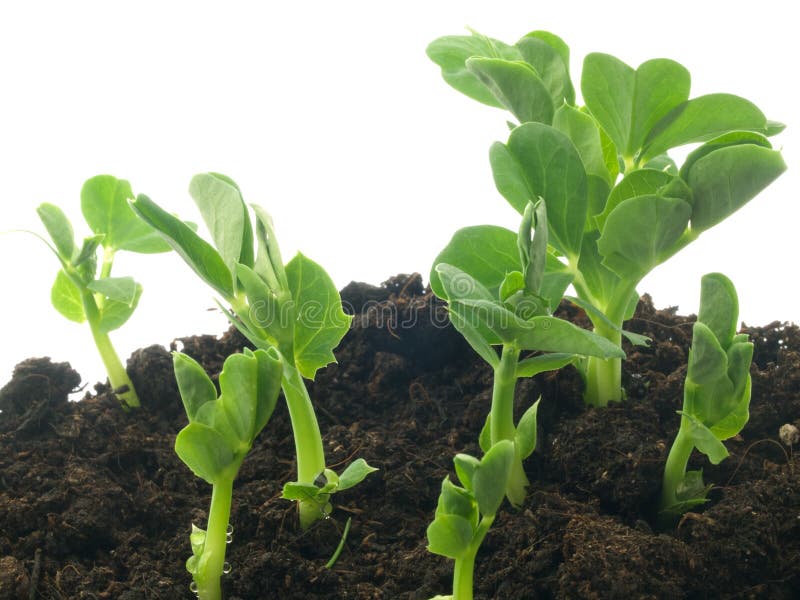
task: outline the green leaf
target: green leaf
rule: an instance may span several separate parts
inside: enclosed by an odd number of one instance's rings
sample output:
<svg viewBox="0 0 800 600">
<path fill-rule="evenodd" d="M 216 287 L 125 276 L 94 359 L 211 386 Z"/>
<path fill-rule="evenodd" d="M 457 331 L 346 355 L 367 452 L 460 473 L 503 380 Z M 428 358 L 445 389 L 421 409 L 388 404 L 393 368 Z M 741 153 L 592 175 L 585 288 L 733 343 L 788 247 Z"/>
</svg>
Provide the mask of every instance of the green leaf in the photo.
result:
<svg viewBox="0 0 800 600">
<path fill-rule="evenodd" d="M 449 313 L 450 321 L 456 329 L 476 352 L 482 358 L 494 369 L 499 363 L 499 357 L 489 341 L 479 329 L 474 326 L 458 312 L 450 312 Z"/>
<path fill-rule="evenodd" d="M 557 370 L 575 361 L 575 355 L 567 353 L 547 353 L 521 360 L 518 364 L 516 370 L 516 374 L 517 378 L 526 377 L 533 377 L 538 374 L 543 372 Z"/>
<path fill-rule="evenodd" d="M 606 221 L 613 210 L 624 201 L 633 198 L 642 196 L 661 195 L 661 192 L 675 177 L 665 172 L 652 169 L 640 169 L 629 172 L 611 191 L 602 213 L 594 217 L 600 231 L 602 232 Z"/>
<path fill-rule="evenodd" d="M 574 103 L 574 89 L 571 82 L 568 69 L 569 59 L 569 50 L 565 43 L 555 35 L 541 31 L 530 33 L 519 40 L 516 45 L 524 61 L 531 65 L 541 79 L 549 93 L 552 106 L 558 107 L 565 103 Z"/>
<path fill-rule="evenodd" d="M 624 354 L 620 348 L 599 335 L 576 326 L 570 322 L 550 316 L 541 316 L 532 319 L 518 331 L 514 341 L 520 349 L 529 350 L 538 350 L 549 352 L 567 353 L 585 356 L 597 356 L 603 358 L 624 358 Z"/>
<path fill-rule="evenodd" d="M 175 450 L 181 460 L 191 469 L 194 474 L 213 485 L 219 480 L 234 463 L 234 451 L 223 436 L 213 429 L 200 423 L 191 423 L 178 433 L 175 444 Z"/>
<path fill-rule="evenodd" d="M 166 212 L 146 196 L 140 194 L 132 204 L 135 212 L 147 223 L 161 233 L 169 244 L 202 279 L 226 299 L 232 298 L 234 294 L 233 277 L 231 272 L 218 252 L 194 232 L 191 227 L 176 217 Z"/>
<path fill-rule="evenodd" d="M 181 398 L 190 423 L 196 420 L 197 413 L 204 404 L 217 401 L 217 392 L 213 383 L 199 363 L 187 355 L 179 352 L 173 352 L 173 367 Z"/>
<path fill-rule="evenodd" d="M 515 432 L 514 439 L 516 450 L 521 459 L 525 459 L 535 450 L 537 442 L 537 414 L 539 403 L 541 400 L 541 395 L 525 412 L 520 419 Z"/>
<path fill-rule="evenodd" d="M 257 205 L 252 205 L 256 218 L 256 225 L 259 250 L 254 266 L 255 272 L 261 276 L 276 295 L 288 288 L 287 278 L 272 220 L 269 214 L 261 207 Z"/>
<path fill-rule="evenodd" d="M 744 131 L 734 131 L 722 135 L 707 142 L 698 147 L 689 154 L 681 167 L 679 173 L 681 178 L 688 180 L 690 170 L 697 161 L 711 153 L 722 148 L 746 144 L 751 144 L 769 149 L 773 148 L 767 137 L 759 133 Z"/>
<path fill-rule="evenodd" d="M 692 229 L 699 232 L 712 227 L 736 211 L 765 188 L 786 170 L 786 165 L 780 153 L 762 146 L 751 144 L 724 147 L 712 152 L 697 160 L 689 169 L 687 182 L 693 193 Z"/>
<path fill-rule="evenodd" d="M 450 86 L 469 97 L 485 104 L 499 108 L 504 108 L 486 86 L 477 79 L 466 67 L 467 60 L 472 57 L 502 58 L 508 60 L 519 60 L 521 57 L 517 49 L 502 42 L 475 33 L 470 36 L 447 36 L 436 39 L 427 47 L 426 52 L 429 58 L 441 68 L 443 78 Z"/>
<path fill-rule="evenodd" d="M 724 445 L 713 433 L 709 428 L 705 426 L 702 422 L 693 416 L 679 411 L 684 416 L 689 419 L 690 425 L 690 434 L 693 444 L 697 449 L 708 457 L 712 464 L 718 464 L 728 456 L 728 452 Z"/>
<path fill-rule="evenodd" d="M 81 292 L 78 287 L 63 270 L 59 270 L 51 290 L 51 301 L 55 309 L 63 316 L 72 321 L 79 323 L 83 323 L 86 319 Z"/>
<path fill-rule="evenodd" d="M 81 207 L 84 217 L 94 233 L 103 235 L 103 245 L 108 248 L 117 249 L 130 249 L 138 244 L 151 252 L 159 252 L 169 250 L 162 244 L 157 244 L 151 241 L 143 243 L 142 238 L 151 237 L 152 229 L 138 219 L 129 204 L 129 200 L 133 200 L 134 196 L 129 182 L 107 175 L 100 175 L 86 181 L 81 191 Z"/>
<path fill-rule="evenodd" d="M 509 440 L 501 440 L 491 447 L 480 462 L 480 466 L 476 469 L 473 475 L 473 490 L 481 515 L 491 517 L 495 515 L 505 495 L 505 490 L 515 456 L 514 444 Z"/>
<path fill-rule="evenodd" d="M 586 175 L 581 158 L 571 141 L 561 132 L 547 125 L 539 123 L 526 123 L 514 129 L 509 138 L 507 148 L 519 165 L 526 186 L 531 193 L 530 200 L 540 197 L 545 201 L 549 226 L 549 242 L 560 252 L 568 257 L 578 257 L 588 208 Z M 495 182 L 502 174 L 495 172 Z M 504 185 L 498 184 L 498 190 L 502 191 Z"/>
<path fill-rule="evenodd" d="M 89 290 L 99 293 L 109 299 L 132 306 L 137 296 L 138 284 L 134 281 L 132 277 L 108 277 L 90 282 L 87 286 Z"/>
<path fill-rule="evenodd" d="M 251 246 L 248 253 L 252 256 L 252 230 L 247 209 L 238 188 L 227 179 L 208 173 L 193 176 L 188 190 L 197 205 L 217 250 L 230 271 L 235 272 L 236 266 L 240 261 L 244 251 L 245 229 L 249 227 Z"/>
<path fill-rule="evenodd" d="M 76 250 L 75 246 L 73 229 L 68 219 L 61 209 L 53 204 L 43 203 L 37 209 L 37 213 L 52 240 L 59 255 L 65 262 L 70 262 Z"/>
<path fill-rule="evenodd" d="M 337 491 L 342 491 L 353 487 L 365 479 L 371 473 L 379 470 L 370 466 L 367 463 L 362 457 L 354 461 L 343 471 L 339 477 L 339 482 Z"/>
<path fill-rule="evenodd" d="M 549 124 L 552 120 L 554 110 L 552 98 L 545 84 L 534 69 L 527 62 L 488 58 L 475 57 L 466 60 L 466 68 L 487 87 L 502 105 L 514 114 L 521 123 L 533 121 Z"/>
<path fill-rule="evenodd" d="M 126 323 L 137 307 L 142 291 L 142 286 L 139 284 L 135 284 L 135 293 L 130 303 L 107 299 L 104 303 L 100 311 L 100 316 L 99 329 L 106 333 L 117 329 Z"/>
<path fill-rule="evenodd" d="M 574 144 L 582 160 L 587 175 L 593 175 L 599 177 L 609 184 L 613 184 L 618 173 L 618 163 L 615 155 L 611 171 L 606 161 L 606 151 L 604 147 L 599 126 L 594 117 L 564 103 L 555 113 L 553 120 L 553 127 L 566 135 Z"/>
<path fill-rule="evenodd" d="M 641 161 L 645 162 L 673 148 L 689 143 L 706 141 L 735 130 L 742 130 L 766 133 L 768 125 L 767 119 L 757 107 L 746 99 L 734 95 L 717 93 L 701 96 L 687 101 L 677 106 L 660 120 L 651 130 L 645 141 Z"/>
<path fill-rule="evenodd" d="M 474 489 L 473 482 L 473 476 L 480 463 L 478 459 L 469 455 L 460 453 L 455 456 L 453 460 L 457 476 L 462 485 L 470 491 Z"/>
<path fill-rule="evenodd" d="M 427 527 L 428 550 L 433 553 L 453 559 L 458 559 L 465 555 L 469 548 L 473 535 L 473 528 L 469 521 L 462 516 L 450 514 L 443 514 L 436 517 L 434 521 Z"/>
<path fill-rule="evenodd" d="M 727 355 L 713 331 L 703 322 L 697 321 L 693 327 L 693 334 L 692 345 L 690 349 L 687 374 L 687 379 L 701 386 L 713 384 L 727 373 Z"/>
<path fill-rule="evenodd" d="M 491 412 L 486 414 L 487 415 L 483 426 L 479 434 L 479 446 L 481 450 L 485 453 L 490 449 L 492 445 L 491 438 Z"/>
<path fill-rule="evenodd" d="M 738 401 L 734 407 L 724 416 L 708 427 L 718 440 L 725 440 L 739 434 L 748 422 L 749 418 L 749 407 L 751 396 L 751 379 L 748 373 L 744 378 L 743 387 L 739 393 L 731 396 L 731 400 Z"/>
<path fill-rule="evenodd" d="M 667 59 L 654 59 L 642 63 L 637 69 L 635 75 L 635 90 L 633 95 L 630 134 L 625 152 L 626 156 L 634 157 L 643 145 L 648 134 L 659 121 L 675 108 L 688 100 L 690 91 L 691 79 L 688 70 L 677 62 Z"/>
<path fill-rule="evenodd" d="M 436 516 L 443 515 L 458 515 L 468 520 L 473 526 L 477 525 L 478 511 L 475 501 L 471 494 L 466 490 L 453 484 L 446 476 L 442 483 L 441 490 L 436 509 Z"/>
<path fill-rule="evenodd" d="M 584 60 L 581 81 L 581 89 L 586 105 L 619 150 L 623 151 L 627 148 L 630 137 L 631 123 L 636 82 L 636 73 L 631 67 L 611 55 L 599 53 L 589 53 Z"/>
<path fill-rule="evenodd" d="M 436 258 L 430 276 L 430 286 L 434 293 L 442 299 L 448 299 L 437 269 L 439 264 L 444 263 L 451 265 L 463 271 L 482 283 L 495 298 L 498 294 L 500 288 L 508 272 L 522 270 L 517 247 L 517 237 L 515 233 L 502 227 L 485 225 L 468 227 L 458 230 L 447 245 Z"/>
<path fill-rule="evenodd" d="M 243 354 L 232 354 L 225 360 L 222 371 L 219 376 L 220 390 L 221 391 L 219 401 L 235 436 L 239 442 L 249 446 L 258 432 L 254 432 L 257 406 L 258 378 L 257 372 L 258 362 L 254 356 L 247 356 Z"/>
<path fill-rule="evenodd" d="M 286 275 L 294 304 L 296 319 L 294 323 L 294 357 L 297 368 L 304 377 L 313 379 L 318 369 L 336 361 L 332 350 L 338 345 L 348 329 L 352 318 L 343 312 L 341 301 L 337 288 L 323 268 L 299 252 L 286 266 Z"/>
<path fill-rule="evenodd" d="M 598 242 L 598 250 L 603 256 L 603 264 L 625 280 L 638 281 L 674 252 L 676 244 L 686 230 L 692 209 L 688 203 L 680 199 L 655 196 L 641 196 L 623 201 L 611 213 L 608 217 Z"/>
<path fill-rule="evenodd" d="M 252 353 L 258 362 L 257 373 L 257 397 L 256 412 L 253 430 L 253 439 L 261 432 L 271 417 L 275 408 L 280 390 L 283 364 L 278 352 L 274 347 L 267 350 L 259 349 Z M 245 350 L 246 355 L 250 350 Z"/>
<path fill-rule="evenodd" d="M 728 349 L 731 345 L 737 329 L 739 308 L 736 290 L 731 280 L 721 273 L 711 273 L 703 276 L 701 280 L 701 293 L 698 320 L 709 328 L 719 342 L 722 349 Z"/>
<path fill-rule="evenodd" d="M 313 484 L 309 483 L 289 482 L 284 485 L 281 498 L 288 500 L 299 501 L 307 501 L 316 498 L 322 491 L 320 488 Z"/>
<path fill-rule="evenodd" d="M 97 259 L 96 255 L 97 249 L 103 241 L 104 236 L 100 234 L 85 238 L 79 251 L 72 261 L 73 265 L 80 268 L 82 275 L 87 278 L 87 283 L 89 275 L 93 279 L 96 271 L 97 263 Z"/>
</svg>

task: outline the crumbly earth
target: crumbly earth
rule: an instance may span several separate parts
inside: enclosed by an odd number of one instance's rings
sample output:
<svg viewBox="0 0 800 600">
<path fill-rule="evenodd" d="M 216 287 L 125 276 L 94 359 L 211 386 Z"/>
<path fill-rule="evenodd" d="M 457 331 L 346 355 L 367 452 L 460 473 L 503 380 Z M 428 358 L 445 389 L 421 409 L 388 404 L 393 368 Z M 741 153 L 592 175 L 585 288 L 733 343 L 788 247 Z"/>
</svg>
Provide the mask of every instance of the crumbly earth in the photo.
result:
<svg viewBox="0 0 800 600">
<path fill-rule="evenodd" d="M 541 394 L 539 447 L 525 465 L 533 485 L 522 510 L 502 509 L 477 558 L 475 599 L 795 598 L 800 585 L 800 473 L 791 449 L 780 442 L 778 429 L 789 422 L 800 426 L 800 329 L 783 323 L 744 328 L 756 344 L 750 424 L 727 444 L 731 456 L 716 467 L 697 455 L 691 463 L 717 485 L 706 508 L 687 515 L 675 529 L 658 531 L 652 513 L 666 454 L 677 427 L 692 318 L 655 308 L 645 295 L 627 328 L 653 338 L 650 348 L 626 346 L 624 378 L 629 400 L 597 410 L 582 406 L 580 377 L 571 368 L 520 382 L 516 394 L 520 413 Z M 317 409 L 329 464 L 339 469 L 358 456 L 380 469 L 359 486 L 336 497 L 333 516 L 306 532 L 299 531 L 292 505 L 280 499 L 281 484 L 294 478 L 293 441 L 285 407 L 282 403 L 244 463 L 235 486 L 231 523 L 235 531 L 227 555 L 233 570 L 223 579 L 226 599 L 424 600 L 449 590 L 452 563 L 426 551 L 425 529 L 431 520 L 442 478 L 452 473 L 452 458 L 457 452 L 478 453 L 476 441 L 491 398 L 491 372 L 448 325 L 444 309 L 414 276 L 397 276 L 379 287 L 351 283 L 341 294 L 357 318 L 337 352 L 338 363 L 323 370 L 309 387 Z M 80 392 L 80 377 L 66 364 L 39 357 L 22 362 L 0 396 L 0 599 L 192 599 L 186 570 L 191 522 L 203 526 L 211 490 L 178 460 L 171 447 L 185 420 L 166 347 L 151 346 L 132 355 L 127 366 L 145 407 L 125 414 L 103 384 L 74 403 L 67 398 Z M 241 350 L 244 340 L 232 330 L 219 337 L 203 336 L 177 340 L 174 345 L 198 359 L 209 372 L 218 373 L 227 354 Z M 326 568 L 349 517 L 353 523 L 340 557 L 332 568 Z M 573 307 L 562 307 L 562 315 L 585 325 L 585 315 Z"/>
</svg>

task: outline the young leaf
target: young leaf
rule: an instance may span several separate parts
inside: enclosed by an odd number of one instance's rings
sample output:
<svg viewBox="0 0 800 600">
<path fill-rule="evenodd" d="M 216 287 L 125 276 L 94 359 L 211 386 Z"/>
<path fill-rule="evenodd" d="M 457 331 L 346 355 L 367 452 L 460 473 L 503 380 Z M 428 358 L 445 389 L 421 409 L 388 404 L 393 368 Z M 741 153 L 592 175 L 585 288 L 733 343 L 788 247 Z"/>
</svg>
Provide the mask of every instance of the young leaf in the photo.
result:
<svg viewBox="0 0 800 600">
<path fill-rule="evenodd" d="M 696 321 L 693 327 L 693 336 L 687 372 L 687 379 L 698 385 L 709 385 L 713 384 L 727 373 L 727 355 L 714 333 L 704 322 Z"/>
<path fill-rule="evenodd" d="M 224 476 L 234 461 L 234 451 L 224 437 L 212 428 L 200 423 L 191 423 L 178 433 L 175 444 L 175 450 L 179 457 L 192 471 L 195 475 L 213 485 L 220 477 Z"/>
<path fill-rule="evenodd" d="M 508 480 L 515 454 L 514 445 L 510 440 L 502 440 L 493 445 L 481 460 L 480 465 L 473 474 L 473 490 L 481 515 L 490 517 L 495 515 L 505 495 L 506 484 Z"/>
<path fill-rule="evenodd" d="M 658 195 L 675 177 L 665 172 L 646 168 L 632 171 L 626 174 L 624 178 L 612 189 L 608 197 L 603 211 L 595 216 L 595 221 L 599 230 L 603 231 L 607 218 L 616 207 L 624 201 L 636 197 Z"/>
<path fill-rule="evenodd" d="M 109 175 L 100 175 L 86 181 L 81 191 L 81 207 L 84 217 L 94 233 L 103 235 L 103 245 L 109 248 L 118 249 L 130 242 L 150 233 L 150 228 L 139 221 L 129 205 L 129 200 L 133 200 L 134 196 L 129 182 Z"/>
<path fill-rule="evenodd" d="M 500 108 L 504 107 L 482 82 L 475 77 L 466 67 L 467 60 L 472 57 L 502 58 L 508 60 L 519 60 L 521 57 L 517 49 L 502 42 L 476 34 L 469 36 L 447 36 L 439 38 L 431 43 L 426 50 L 428 57 L 441 68 L 443 79 L 455 89 L 473 99 L 488 105 Z"/>
<path fill-rule="evenodd" d="M 473 497 L 468 491 L 453 484 L 448 477 L 445 477 L 442 483 L 441 490 L 436 510 L 436 515 L 448 514 L 459 515 L 470 521 L 473 525 L 477 525 L 476 519 L 478 515 L 477 507 Z"/>
<path fill-rule="evenodd" d="M 232 298 L 234 294 L 233 279 L 231 272 L 218 252 L 194 232 L 190 226 L 165 211 L 147 197 L 140 194 L 131 205 L 136 213 L 147 223 L 161 233 L 169 244 L 200 277 L 226 299 Z"/>
<path fill-rule="evenodd" d="M 728 451 L 718 438 L 713 434 L 711 430 L 707 427 L 699 420 L 693 416 L 679 411 L 682 416 L 689 419 L 691 427 L 690 434 L 695 447 L 704 454 L 707 455 L 712 464 L 718 464 L 729 455 Z"/>
<path fill-rule="evenodd" d="M 535 70 L 525 62 L 488 58 L 474 57 L 466 60 L 466 68 L 487 87 L 502 105 L 514 114 L 521 123 L 534 121 L 548 124 L 552 122 L 554 109 L 552 99 L 549 91 Z"/>
<path fill-rule="evenodd" d="M 538 407 L 541 400 L 541 395 L 525 412 L 520 419 L 515 432 L 514 441 L 516 451 L 523 460 L 532 454 L 536 447 L 537 441 L 537 417 Z"/>
<path fill-rule="evenodd" d="M 110 332 L 120 327 L 126 323 L 137 307 L 142 291 L 142 286 L 139 284 L 135 284 L 134 296 L 129 303 L 110 299 L 106 300 L 100 312 L 100 316 L 99 329 L 103 332 Z"/>
<path fill-rule="evenodd" d="M 61 209 L 53 204 L 43 203 L 37 209 L 37 214 L 47 230 L 49 235 L 52 240 L 59 255 L 64 261 L 69 262 L 72 258 L 75 251 L 74 234 L 73 229 L 68 219 Z"/>
<path fill-rule="evenodd" d="M 213 383 L 199 363 L 187 355 L 179 352 L 173 352 L 173 366 L 180 394 L 185 410 L 190 422 L 196 420 L 197 413 L 204 404 L 217 401 L 217 391 Z"/>
<path fill-rule="evenodd" d="M 657 196 L 641 196 L 623 201 L 609 215 L 597 244 L 600 252 L 603 256 L 603 264 L 624 280 L 638 281 L 673 253 L 676 243 L 686 230 L 692 210 L 691 206 L 684 200 Z"/>
<path fill-rule="evenodd" d="M 252 231 L 246 206 L 238 188 L 231 184 L 227 178 L 222 178 L 209 173 L 194 175 L 190 183 L 189 190 L 208 228 L 217 250 L 230 271 L 235 272 L 236 265 L 241 259 L 246 226 Z M 252 242 L 250 252 L 252 255 Z"/>
<path fill-rule="evenodd" d="M 278 352 L 274 347 L 267 350 L 259 349 L 252 353 L 258 363 L 257 372 L 257 396 L 255 420 L 252 435 L 252 439 L 262 431 L 271 417 L 277 402 L 281 384 L 282 362 Z M 245 354 L 250 351 L 246 349 Z"/>
<path fill-rule="evenodd" d="M 471 523 L 462 516 L 450 514 L 441 514 L 427 527 L 428 551 L 453 559 L 460 559 L 467 551 L 473 536 L 473 529 Z"/>
<path fill-rule="evenodd" d="M 612 164 L 609 164 L 606 159 L 606 150 L 603 145 L 600 129 L 596 121 L 592 116 L 564 103 L 555 113 L 553 120 L 553 127 L 565 134 L 574 144 L 582 160 L 587 175 L 600 177 L 609 184 L 614 184 L 619 168 L 615 150 Z"/>
<path fill-rule="evenodd" d="M 80 290 L 70 278 L 63 270 L 59 270 L 51 290 L 51 302 L 58 312 L 68 319 L 78 323 L 83 323 L 86 319 L 82 298 Z"/>
<path fill-rule="evenodd" d="M 581 89 L 586 105 L 619 150 L 623 151 L 627 148 L 630 135 L 631 118 L 636 79 L 635 71 L 629 66 L 611 55 L 599 53 L 591 53 L 584 58 L 581 82 Z"/>
<path fill-rule="evenodd" d="M 730 346 L 736 333 L 737 323 L 739 311 L 738 298 L 735 288 L 731 280 L 721 273 L 711 273 L 703 276 L 701 280 L 701 296 L 700 307 L 697 320 L 705 325 L 719 342 L 721 348 L 726 349 Z"/>
<path fill-rule="evenodd" d="M 430 287 L 438 297 L 446 299 L 447 295 L 437 270 L 439 264 L 444 263 L 451 265 L 469 274 L 483 284 L 495 298 L 507 274 L 512 271 L 521 271 L 522 267 L 517 249 L 517 236 L 510 230 L 498 226 L 485 225 L 462 228 L 456 232 L 449 243 L 439 254 L 434 261 L 434 266 L 430 275 Z"/>
<path fill-rule="evenodd" d="M 516 370 L 516 375 L 518 378 L 525 377 L 532 377 L 540 373 L 547 371 L 551 371 L 560 369 L 569 364 L 573 363 L 576 359 L 575 355 L 567 353 L 548 353 L 521 360 L 518 364 Z"/>
<path fill-rule="evenodd" d="M 338 484 L 337 491 L 342 491 L 353 487 L 365 479 L 369 474 L 379 469 L 369 466 L 363 458 L 359 458 L 352 462 L 340 475 Z"/>
<path fill-rule="evenodd" d="M 677 106 L 660 120 L 651 130 L 645 141 L 641 162 L 645 162 L 673 148 L 689 143 L 706 141 L 733 130 L 743 130 L 766 133 L 768 121 L 761 111 L 753 104 L 745 99 L 734 95 L 717 93 L 701 96 L 687 101 Z"/>
<path fill-rule="evenodd" d="M 510 153 L 520 165 L 527 186 L 533 194 L 532 200 L 540 196 L 545 201 L 549 226 L 549 241 L 555 248 L 567 257 L 575 257 L 579 255 L 588 206 L 586 175 L 581 158 L 571 141 L 561 132 L 547 125 L 539 123 L 526 123 L 514 129 L 506 145 Z"/>
<path fill-rule="evenodd" d="M 127 305 L 132 306 L 137 297 L 137 290 L 141 287 L 130 277 L 108 277 L 106 278 L 94 280 L 87 284 L 87 288 L 92 291 L 99 293 L 107 298 Z"/>
<path fill-rule="evenodd" d="M 687 182 L 693 193 L 692 229 L 699 232 L 707 229 L 727 218 L 754 197 L 786 170 L 786 165 L 780 153 L 762 146 L 750 144 L 723 147 L 712 152 L 696 161 L 689 170 Z"/>
<path fill-rule="evenodd" d="M 568 69 L 569 61 L 569 50 L 567 46 L 561 39 L 554 35 L 543 31 L 534 31 L 522 38 L 515 44 L 523 59 L 533 67 L 549 92 L 554 107 L 558 107 L 565 103 L 573 104 L 575 100 L 573 87 L 570 78 Z"/>
<path fill-rule="evenodd" d="M 219 377 L 221 406 L 238 441 L 249 446 L 255 436 L 254 427 L 256 414 L 257 396 L 257 377 L 258 360 L 254 357 L 241 354 L 233 354 L 226 359 Z"/>
<path fill-rule="evenodd" d="M 299 253 L 286 266 L 286 275 L 294 304 L 296 319 L 294 323 L 294 358 L 298 369 L 303 376 L 309 379 L 313 379 L 317 370 L 336 360 L 332 351 L 337 346 L 348 329 L 352 318 L 343 312 L 340 296 L 333 282 L 321 266 Z"/>
<path fill-rule="evenodd" d="M 255 262 L 254 270 L 265 280 L 268 285 L 276 294 L 288 288 L 287 276 L 285 270 L 271 217 L 263 208 L 257 205 L 252 205 L 257 221 L 257 233 L 259 244 L 258 256 Z"/>
<path fill-rule="evenodd" d="M 462 485 L 468 490 L 474 490 L 473 480 L 474 474 L 481 462 L 476 458 L 470 455 L 464 454 L 457 454 L 454 458 L 454 464 L 457 476 Z"/>
</svg>

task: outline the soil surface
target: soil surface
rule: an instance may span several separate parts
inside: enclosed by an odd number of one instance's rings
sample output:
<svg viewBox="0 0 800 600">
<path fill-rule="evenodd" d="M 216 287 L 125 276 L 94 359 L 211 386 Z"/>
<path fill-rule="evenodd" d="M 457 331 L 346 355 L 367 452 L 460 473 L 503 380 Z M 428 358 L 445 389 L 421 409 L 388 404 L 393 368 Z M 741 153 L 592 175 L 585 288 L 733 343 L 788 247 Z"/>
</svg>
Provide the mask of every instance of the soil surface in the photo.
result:
<svg viewBox="0 0 800 600">
<path fill-rule="evenodd" d="M 779 428 L 788 422 L 800 426 L 800 329 L 783 323 L 744 328 L 756 345 L 750 422 L 740 435 L 726 443 L 731 456 L 716 467 L 696 453 L 691 464 L 715 484 L 709 505 L 685 516 L 677 527 L 659 532 L 652 515 L 668 447 L 677 429 L 693 317 L 677 316 L 674 310 L 656 310 L 645 295 L 627 328 L 653 338 L 650 348 L 625 346 L 624 380 L 629 400 L 599 410 L 583 407 L 579 374 L 571 367 L 518 383 L 517 400 L 520 413 L 541 394 L 538 450 L 525 462 L 532 488 L 521 511 L 504 506 L 477 556 L 475 599 L 606 598 L 796 598 L 800 585 L 800 473 L 790 447 L 780 441 Z M 379 287 L 351 283 L 341 295 L 357 318 L 337 352 L 338 363 L 323 369 L 309 386 L 324 437 L 328 463 L 339 470 L 358 456 L 381 469 L 355 488 L 335 496 L 332 517 L 301 533 L 292 505 L 280 498 L 281 484 L 294 479 L 293 440 L 283 401 L 244 463 L 235 485 L 232 514 L 233 538 L 227 557 L 233 570 L 223 579 L 226 599 L 327 599 L 424 600 L 450 590 L 452 562 L 426 552 L 425 530 L 432 518 L 442 479 L 452 472 L 452 457 L 459 452 L 480 455 L 476 441 L 490 404 L 492 372 L 448 324 L 444 308 L 413 275 L 395 277 Z M 123 412 L 105 384 L 88 393 L 70 365 L 36 357 L 20 364 L 0 397 L 0 599 L 192 599 L 186 567 L 191 523 L 204 527 L 211 487 L 193 476 L 172 451 L 175 435 L 186 423 L 166 347 L 153 346 L 134 352 L 127 365 L 144 407 L 139 412 Z M 203 336 L 176 340 L 172 345 L 198 359 L 210 373 L 218 373 L 226 356 L 243 348 L 244 340 L 232 330 L 219 337 Z M 340 557 L 332 568 L 326 567 L 349 517 L 353 523 Z M 573 307 L 562 307 L 562 315 L 585 325 L 585 315 Z"/>
</svg>

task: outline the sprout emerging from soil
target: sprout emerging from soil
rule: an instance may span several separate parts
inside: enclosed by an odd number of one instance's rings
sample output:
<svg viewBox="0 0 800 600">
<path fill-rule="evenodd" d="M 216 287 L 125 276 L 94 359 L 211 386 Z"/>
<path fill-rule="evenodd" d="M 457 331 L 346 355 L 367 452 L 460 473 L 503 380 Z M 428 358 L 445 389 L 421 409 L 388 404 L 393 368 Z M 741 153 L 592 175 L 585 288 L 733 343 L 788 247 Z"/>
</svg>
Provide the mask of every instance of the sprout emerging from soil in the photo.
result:
<svg viewBox="0 0 800 600">
<path fill-rule="evenodd" d="M 738 298 L 732 282 L 722 274 L 712 273 L 702 277 L 700 308 L 697 321 L 694 325 L 692 346 L 689 355 L 680 428 L 671 448 L 665 468 L 660 506 L 660 515 L 664 521 L 669 521 L 693 507 L 707 502 L 707 494 L 711 487 L 704 484 L 701 471 L 685 471 L 694 447 L 707 456 L 713 464 L 717 464 L 729 455 L 722 441 L 738 434 L 748 421 L 751 392 L 751 379 L 749 370 L 753 354 L 753 345 L 746 334 L 736 334 L 738 315 Z"/>
</svg>

